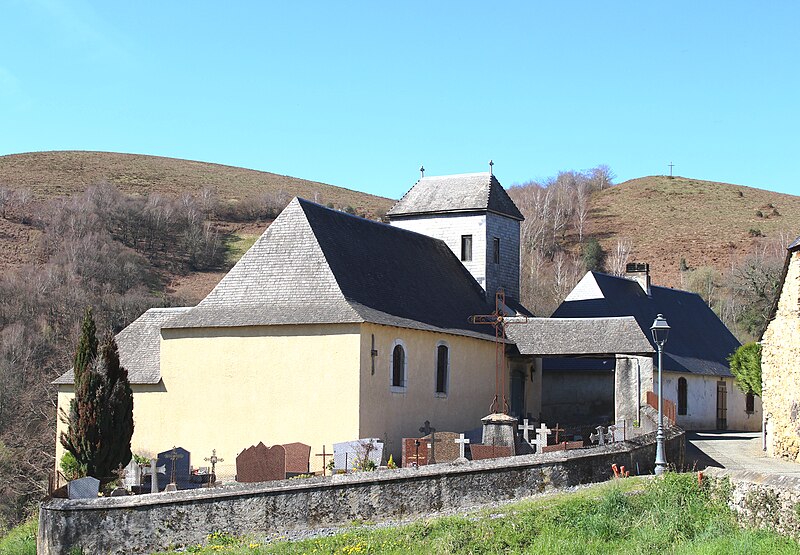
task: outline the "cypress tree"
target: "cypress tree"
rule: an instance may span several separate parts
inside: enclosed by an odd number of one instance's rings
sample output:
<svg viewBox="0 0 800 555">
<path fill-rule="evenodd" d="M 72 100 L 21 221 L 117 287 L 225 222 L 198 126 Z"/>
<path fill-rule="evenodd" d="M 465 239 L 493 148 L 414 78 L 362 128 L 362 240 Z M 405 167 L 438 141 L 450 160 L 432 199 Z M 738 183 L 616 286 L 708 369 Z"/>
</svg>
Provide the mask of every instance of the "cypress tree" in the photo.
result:
<svg viewBox="0 0 800 555">
<path fill-rule="evenodd" d="M 120 364 L 117 346 L 112 333 L 107 334 L 98 350 L 98 346 L 91 311 L 87 310 L 81 335 L 75 357 L 75 398 L 71 401 L 69 415 L 66 420 L 69 425 L 68 432 L 60 437 L 63 446 L 74 455 L 85 474 L 102 479 L 110 478 L 113 470 L 120 464 L 126 465 L 132 457 L 130 443 L 133 431 L 133 396 L 126 370 Z"/>
</svg>

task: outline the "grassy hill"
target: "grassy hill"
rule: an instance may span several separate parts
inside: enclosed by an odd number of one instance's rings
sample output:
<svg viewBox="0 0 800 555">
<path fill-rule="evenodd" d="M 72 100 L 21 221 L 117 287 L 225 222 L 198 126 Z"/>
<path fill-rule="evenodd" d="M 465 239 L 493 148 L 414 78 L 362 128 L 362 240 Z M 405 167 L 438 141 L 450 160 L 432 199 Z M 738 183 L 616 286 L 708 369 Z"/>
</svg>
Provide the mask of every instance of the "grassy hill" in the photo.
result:
<svg viewBox="0 0 800 555">
<path fill-rule="evenodd" d="M 783 248 L 800 233 L 800 197 L 732 184 L 704 181 L 681 177 L 651 176 L 630 180 L 595 194 L 591 205 L 589 233 L 597 237 L 604 248 L 609 252 L 620 238 L 630 239 L 634 248 L 629 261 L 650 262 L 654 283 L 670 286 L 680 286 L 680 262 L 683 257 L 689 267 L 712 266 L 724 274 L 737 262 L 760 249 Z"/>
</svg>

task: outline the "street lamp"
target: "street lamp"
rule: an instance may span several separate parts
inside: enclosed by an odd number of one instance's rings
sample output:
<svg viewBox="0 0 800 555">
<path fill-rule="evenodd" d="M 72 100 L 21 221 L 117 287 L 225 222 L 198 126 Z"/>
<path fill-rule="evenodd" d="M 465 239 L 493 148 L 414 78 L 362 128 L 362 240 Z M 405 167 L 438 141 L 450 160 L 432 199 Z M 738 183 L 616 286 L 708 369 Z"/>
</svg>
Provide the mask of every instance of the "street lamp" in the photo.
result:
<svg viewBox="0 0 800 555">
<path fill-rule="evenodd" d="M 656 440 L 657 438 L 655 465 L 655 475 L 662 475 L 666 470 L 667 461 L 665 457 L 664 448 L 663 413 L 663 393 L 662 370 L 663 367 L 662 358 L 663 347 L 667 340 L 670 331 L 670 327 L 662 314 L 658 314 L 651 328 L 653 339 L 657 346 L 658 352 L 658 426 Z"/>
</svg>

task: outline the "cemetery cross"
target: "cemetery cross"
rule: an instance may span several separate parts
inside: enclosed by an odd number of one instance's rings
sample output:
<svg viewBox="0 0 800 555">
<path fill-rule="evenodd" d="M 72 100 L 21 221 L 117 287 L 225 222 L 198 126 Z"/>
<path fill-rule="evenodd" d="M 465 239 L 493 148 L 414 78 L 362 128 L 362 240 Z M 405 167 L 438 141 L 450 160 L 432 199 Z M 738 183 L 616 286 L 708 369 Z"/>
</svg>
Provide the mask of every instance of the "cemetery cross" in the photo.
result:
<svg viewBox="0 0 800 555">
<path fill-rule="evenodd" d="M 440 440 L 436 440 L 435 435 L 436 429 L 430 426 L 430 422 L 426 420 L 423 426 L 419 428 L 419 432 L 425 435 L 431 435 L 431 440 L 428 446 L 431 450 L 429 460 L 429 464 L 435 464 L 435 443 Z"/>
<path fill-rule="evenodd" d="M 465 445 L 470 443 L 470 440 L 466 438 L 464 433 L 461 433 L 459 438 L 454 440 L 455 443 L 459 444 L 459 456 L 461 459 L 465 459 Z"/>
<path fill-rule="evenodd" d="M 565 430 L 559 427 L 559 426 L 558 422 L 555 427 L 550 430 L 555 433 L 555 442 L 557 445 L 560 441 L 559 440 L 559 436 L 560 432 L 564 432 Z"/>
<path fill-rule="evenodd" d="M 518 426 L 519 430 L 523 431 L 523 436 L 526 443 L 530 443 L 529 436 L 529 432 L 535 430 L 535 426 L 533 424 L 529 424 L 529 421 L 526 417 L 523 421 L 523 424 Z"/>
<path fill-rule="evenodd" d="M 171 478 L 171 484 L 176 484 L 176 472 L 175 468 L 176 460 L 182 459 L 185 455 L 177 453 L 177 449 L 175 445 L 172 450 L 169 454 L 164 457 L 172 461 Z"/>
<path fill-rule="evenodd" d="M 547 438 L 549 433 L 551 433 L 551 430 L 547 428 L 546 423 L 541 423 L 541 427 L 536 429 L 536 438 L 533 444 L 536 445 L 536 452 L 539 454 L 543 453 L 543 449 L 547 446 Z"/>
<path fill-rule="evenodd" d="M 326 461 L 327 457 L 331 456 L 331 454 L 327 453 L 326 454 L 326 449 L 324 444 L 323 447 L 322 453 L 318 454 L 315 454 L 315 456 L 321 456 L 323 461 L 323 476 L 326 476 L 326 467 L 327 469 Z"/>
<path fill-rule="evenodd" d="M 216 482 L 215 469 L 215 465 L 219 462 L 224 462 L 224 458 L 217 457 L 216 453 L 216 449 L 212 449 L 212 456 L 204 458 L 204 460 L 211 463 L 211 475 L 209 478 L 208 486 L 211 487 L 212 481 Z"/>
<path fill-rule="evenodd" d="M 485 324 L 492 325 L 495 330 L 495 349 L 496 359 L 495 392 L 494 398 L 490 406 L 490 410 L 492 414 L 500 413 L 507 414 L 509 409 L 505 390 L 506 366 L 505 347 L 506 341 L 505 326 L 510 324 L 527 322 L 527 316 L 519 320 L 507 320 L 505 313 L 505 294 L 503 289 L 498 289 L 495 300 L 496 306 L 495 311 L 488 315 L 474 315 L 469 317 L 469 322 L 475 324 Z"/>
</svg>

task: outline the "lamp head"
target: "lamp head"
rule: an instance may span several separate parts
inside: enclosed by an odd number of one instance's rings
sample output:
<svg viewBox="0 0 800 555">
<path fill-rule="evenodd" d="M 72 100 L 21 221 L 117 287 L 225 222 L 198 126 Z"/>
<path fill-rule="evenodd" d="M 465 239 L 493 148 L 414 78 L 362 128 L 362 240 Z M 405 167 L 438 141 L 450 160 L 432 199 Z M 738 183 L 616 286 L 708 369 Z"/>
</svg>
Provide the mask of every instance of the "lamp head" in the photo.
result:
<svg viewBox="0 0 800 555">
<path fill-rule="evenodd" d="M 669 333 L 670 327 L 662 314 L 658 314 L 651 328 L 651 332 L 655 343 L 658 345 L 663 347 L 664 343 L 666 343 Z"/>
</svg>

